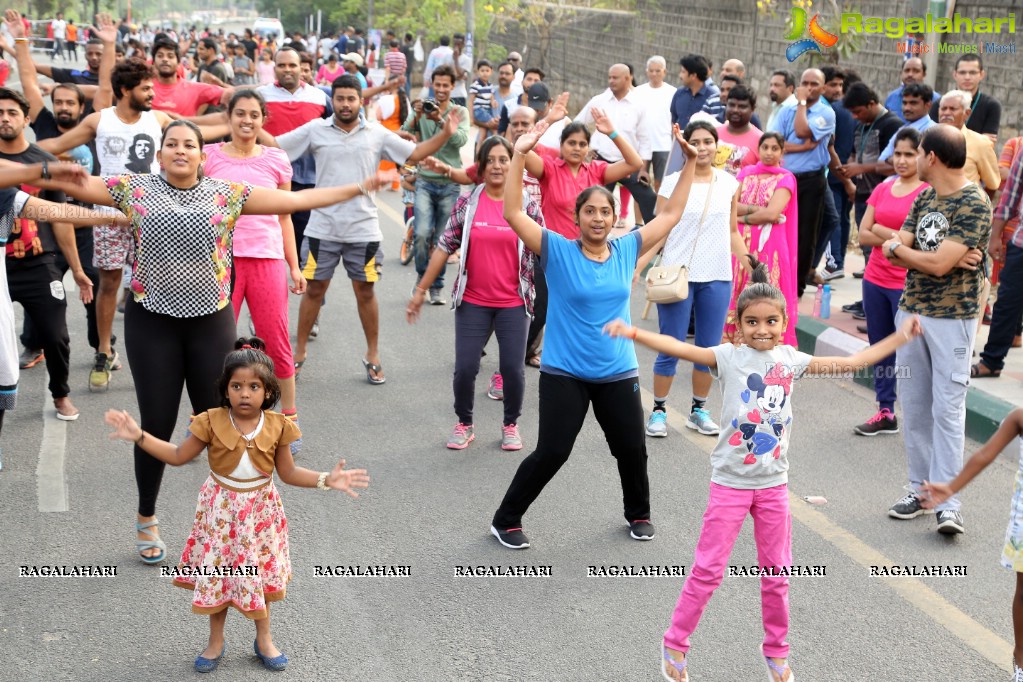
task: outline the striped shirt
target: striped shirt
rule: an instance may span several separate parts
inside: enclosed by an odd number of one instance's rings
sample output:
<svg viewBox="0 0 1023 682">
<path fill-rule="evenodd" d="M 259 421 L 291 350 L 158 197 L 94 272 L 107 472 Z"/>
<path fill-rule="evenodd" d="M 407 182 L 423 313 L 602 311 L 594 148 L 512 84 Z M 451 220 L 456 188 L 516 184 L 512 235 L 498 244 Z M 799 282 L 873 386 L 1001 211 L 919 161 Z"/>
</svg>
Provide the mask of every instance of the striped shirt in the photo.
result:
<svg viewBox="0 0 1023 682">
<path fill-rule="evenodd" d="M 265 98 L 268 115 L 263 127 L 268 133 L 277 137 L 298 128 L 311 120 L 330 117 L 333 113 L 328 96 L 323 90 L 302 82 L 298 89 L 293 93 L 275 83 L 259 87 L 258 92 Z M 315 184 L 316 180 L 315 166 L 311 157 L 292 160 L 294 182 L 309 185 Z"/>
<path fill-rule="evenodd" d="M 407 62 L 405 55 L 399 50 L 395 49 L 387 52 L 384 56 L 384 64 L 391 76 L 402 75 L 406 74 Z"/>
</svg>

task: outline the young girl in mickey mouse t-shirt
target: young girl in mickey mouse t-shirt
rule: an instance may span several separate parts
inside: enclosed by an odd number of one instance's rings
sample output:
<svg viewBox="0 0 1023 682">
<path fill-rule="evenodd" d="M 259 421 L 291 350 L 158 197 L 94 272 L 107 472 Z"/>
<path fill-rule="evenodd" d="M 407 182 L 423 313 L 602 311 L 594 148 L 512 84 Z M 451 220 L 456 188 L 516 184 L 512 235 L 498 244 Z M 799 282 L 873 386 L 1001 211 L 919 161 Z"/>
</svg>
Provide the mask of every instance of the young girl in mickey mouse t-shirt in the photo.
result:
<svg viewBox="0 0 1023 682">
<path fill-rule="evenodd" d="M 723 393 L 722 414 L 725 422 L 712 456 L 712 473 L 709 498 L 690 576 L 686 581 L 664 639 L 662 674 L 668 681 L 687 682 L 689 640 L 723 575 L 735 541 L 748 513 L 753 517 L 759 567 L 784 574 L 761 578 L 764 636 L 762 648 L 771 681 L 794 682 L 794 676 L 788 666 L 788 579 L 781 570 L 791 566 L 791 523 L 787 485 L 787 455 L 792 417 L 791 398 L 792 382 L 805 374 L 837 375 L 862 369 L 894 352 L 896 348 L 922 332 L 915 317 L 888 338 L 849 357 L 813 357 L 782 343 L 787 305 L 781 291 L 769 283 L 765 266 L 756 266 L 751 283 L 738 298 L 736 306 L 743 345 L 724 344 L 704 349 L 669 336 L 642 331 L 617 319 L 604 330 L 611 336 L 627 337 L 660 352 L 705 365 L 720 379 Z"/>
</svg>

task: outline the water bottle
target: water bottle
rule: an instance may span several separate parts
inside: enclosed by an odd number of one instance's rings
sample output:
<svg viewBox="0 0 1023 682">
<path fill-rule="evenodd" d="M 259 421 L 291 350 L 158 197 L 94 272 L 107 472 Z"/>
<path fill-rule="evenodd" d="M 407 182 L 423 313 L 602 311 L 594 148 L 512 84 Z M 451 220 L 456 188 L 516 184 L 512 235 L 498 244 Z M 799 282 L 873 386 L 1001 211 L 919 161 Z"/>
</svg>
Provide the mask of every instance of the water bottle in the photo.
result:
<svg viewBox="0 0 1023 682">
<path fill-rule="evenodd" d="M 816 318 L 820 317 L 822 301 L 823 291 L 823 287 L 818 287 L 816 293 L 812 311 L 812 317 Z"/>
<path fill-rule="evenodd" d="M 830 285 L 826 284 L 822 286 L 823 291 L 820 297 L 820 319 L 830 319 L 831 291 Z"/>
</svg>

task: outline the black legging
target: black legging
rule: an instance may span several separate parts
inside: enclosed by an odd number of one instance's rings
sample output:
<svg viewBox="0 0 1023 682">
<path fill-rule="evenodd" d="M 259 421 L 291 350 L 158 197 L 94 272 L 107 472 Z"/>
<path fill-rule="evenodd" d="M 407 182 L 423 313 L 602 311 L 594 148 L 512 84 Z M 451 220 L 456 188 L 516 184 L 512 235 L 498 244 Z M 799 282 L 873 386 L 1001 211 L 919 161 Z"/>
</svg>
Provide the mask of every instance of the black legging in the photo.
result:
<svg viewBox="0 0 1023 682">
<path fill-rule="evenodd" d="M 539 347 L 542 341 L 546 319 L 548 303 L 548 290 L 545 275 L 539 263 L 539 257 L 534 260 L 534 285 L 535 295 L 533 309 L 534 316 L 529 328 L 526 345 L 526 360 L 539 354 Z"/>
<path fill-rule="evenodd" d="M 539 430 L 536 450 L 522 461 L 493 520 L 493 524 L 497 529 L 520 528 L 522 516 L 570 456 L 577 436 L 583 425 L 590 403 L 613 456 L 616 458 L 623 491 L 624 514 L 627 521 L 650 520 L 650 509 L 643 413 L 637 378 L 629 378 L 607 383 L 590 383 L 575 378 L 541 372 L 539 383 Z"/>
<path fill-rule="evenodd" d="M 129 298 L 124 319 L 126 353 L 134 381 L 142 429 L 158 439 L 170 440 L 177 421 L 182 388 L 186 387 L 193 411 L 196 415 L 218 406 L 221 400 L 216 391 L 216 382 L 222 371 L 225 358 L 232 349 L 237 334 L 231 305 L 213 314 L 190 318 L 178 318 L 148 311 L 140 304 Z M 165 465 L 136 446 L 134 450 L 136 480 L 139 497 L 138 513 L 144 517 L 153 516 Z"/>
</svg>

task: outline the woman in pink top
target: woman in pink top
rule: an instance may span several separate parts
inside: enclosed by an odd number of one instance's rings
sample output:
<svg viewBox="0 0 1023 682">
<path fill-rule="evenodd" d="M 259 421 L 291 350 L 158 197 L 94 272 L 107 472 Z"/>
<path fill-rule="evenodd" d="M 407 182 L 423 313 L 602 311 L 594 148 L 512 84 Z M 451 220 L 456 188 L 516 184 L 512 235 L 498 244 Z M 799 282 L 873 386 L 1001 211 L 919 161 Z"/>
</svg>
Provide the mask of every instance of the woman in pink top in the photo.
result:
<svg viewBox="0 0 1023 682">
<path fill-rule="evenodd" d="M 256 334 L 265 341 L 267 354 L 273 359 L 275 374 L 281 386 L 281 412 L 297 423 L 295 372 L 289 334 L 288 303 L 288 279 L 290 273 L 291 291 L 296 294 L 303 294 L 307 283 L 299 270 L 293 223 L 290 215 L 248 215 L 239 217 L 233 235 L 234 265 L 233 307 L 237 322 L 243 301 L 247 302 Z M 246 182 L 254 186 L 290 190 L 292 168 L 286 153 L 279 149 L 258 145 L 256 139 L 266 118 L 265 101 L 255 90 L 245 89 L 236 92 L 227 106 L 232 142 L 209 144 L 204 147 L 207 158 L 204 168 L 209 177 Z M 300 439 L 290 444 L 293 454 L 302 446 Z"/>
<path fill-rule="evenodd" d="M 878 185 L 869 197 L 866 210 L 859 226 L 859 244 L 866 247 L 879 247 L 900 231 L 917 195 L 930 185 L 919 179 L 917 162 L 920 134 L 914 129 L 905 126 L 896 133 L 894 152 L 891 159 L 897 176 Z M 906 269 L 890 264 L 879 248 L 872 248 L 865 270 L 862 287 L 864 312 L 867 324 L 868 338 L 872 343 L 895 331 L 895 320 L 907 273 Z M 866 436 L 899 433 L 899 427 L 894 412 L 896 392 L 895 355 L 892 354 L 874 366 L 874 388 L 879 410 L 871 419 L 854 427 L 854 433 Z"/>
<path fill-rule="evenodd" d="M 259 62 L 258 60 L 256 67 L 257 78 L 259 85 L 263 85 L 272 84 L 275 80 L 275 65 L 273 59 L 273 51 L 269 48 L 265 48 L 261 50 Z"/>
<path fill-rule="evenodd" d="M 542 157 L 531 151 L 526 158 L 526 168 L 530 175 L 539 180 L 542 192 L 542 210 L 548 228 L 570 239 L 578 239 L 580 235 L 574 216 L 576 199 L 583 190 L 596 185 L 606 185 L 625 178 L 641 168 L 642 160 L 637 151 L 621 136 L 614 130 L 614 126 L 601 109 L 593 108 L 592 113 L 596 130 L 611 137 L 623 155 L 623 160 L 610 164 L 598 160 L 585 162 L 589 149 L 590 133 L 582 123 L 574 122 L 566 126 L 561 135 L 561 159 Z"/>
<path fill-rule="evenodd" d="M 453 287 L 452 306 L 455 310 L 455 369 L 453 383 L 457 423 L 447 445 L 449 449 L 464 449 L 475 439 L 473 416 L 475 385 L 482 352 L 493 330 L 498 340 L 500 373 L 494 375 L 488 396 L 503 401 L 504 415 L 501 444 L 502 450 L 520 450 L 522 445 L 517 426 L 524 398 L 526 341 L 534 304 L 534 256 L 523 245 L 504 217 L 504 191 L 512 156 L 512 145 L 502 137 L 494 136 L 483 142 L 478 157 L 478 174 L 481 184 L 458 199 L 422 279 L 415 287 L 406 312 L 410 324 L 418 319 L 427 291 L 446 265 L 448 256 L 461 248 L 462 254 Z M 524 190 L 521 198 L 523 210 L 542 227 L 543 221 L 539 207 Z"/>
<path fill-rule="evenodd" d="M 798 347 L 795 330 L 798 317 L 796 287 L 798 224 L 795 176 L 781 166 L 784 146 L 784 137 L 775 132 L 761 134 L 757 147 L 758 161 L 752 165 L 741 168 L 737 177 L 741 184 L 737 213 L 738 227 L 749 251 L 767 268 L 770 282 L 785 294 L 787 322 L 783 337 L 783 344 Z M 736 301 L 751 279 L 748 272 L 733 256 L 732 265 L 732 294 L 723 334 L 725 342 L 742 343 L 742 336 L 736 313 Z"/>
<path fill-rule="evenodd" d="M 344 74 L 344 70 L 338 62 L 337 54 L 331 53 L 327 62 L 320 67 L 316 75 L 315 80 L 317 84 L 330 86 L 334 80 Z"/>
</svg>

